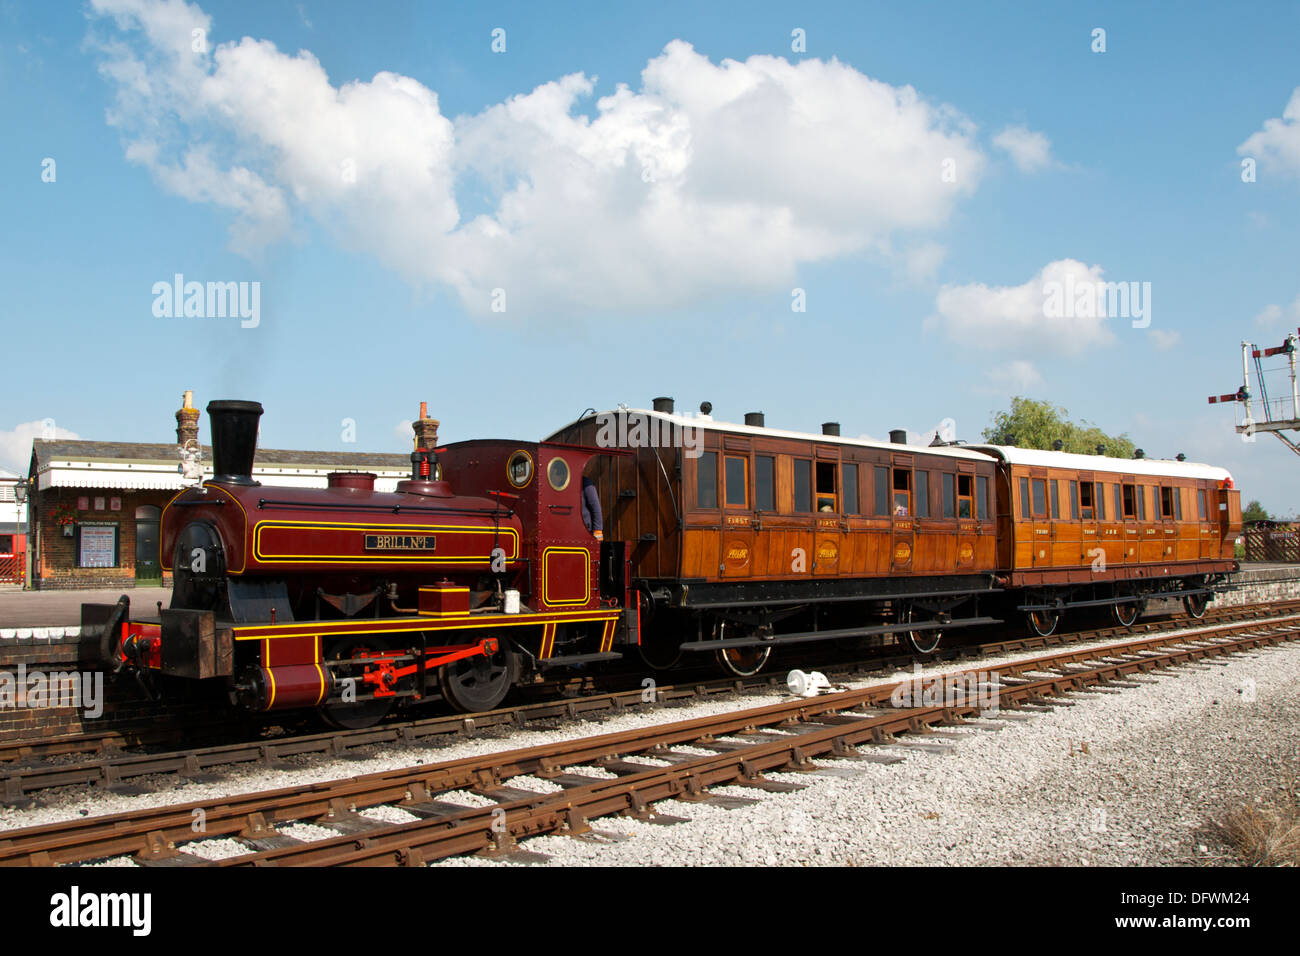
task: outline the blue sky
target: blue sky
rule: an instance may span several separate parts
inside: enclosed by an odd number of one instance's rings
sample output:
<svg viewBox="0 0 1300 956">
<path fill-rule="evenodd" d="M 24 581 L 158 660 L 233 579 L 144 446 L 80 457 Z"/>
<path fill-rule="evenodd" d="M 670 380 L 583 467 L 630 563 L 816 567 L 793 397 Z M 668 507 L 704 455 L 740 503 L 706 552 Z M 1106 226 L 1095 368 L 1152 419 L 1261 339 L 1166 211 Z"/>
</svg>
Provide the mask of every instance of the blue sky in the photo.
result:
<svg viewBox="0 0 1300 956">
<path fill-rule="evenodd" d="M 568 4 L 175 4 L 98 0 L 91 5 L 0 2 L 0 211 L 0 286 L 7 385 L 0 400 L 0 467 L 22 467 L 40 421 L 86 439 L 168 441 L 180 395 L 262 400 L 265 446 L 401 452 L 410 444 L 400 425 L 426 399 L 445 439 L 543 436 L 584 410 L 672 395 L 687 410 L 708 399 L 721 419 L 763 409 L 771 426 L 809 430 L 838 419 L 847 435 L 927 431 L 948 417 L 970 442 L 1015 393 L 1051 401 L 1111 432 L 1126 432 L 1152 456 L 1186 455 L 1231 468 L 1245 495 L 1278 512 L 1300 511 L 1299 461 L 1271 436 L 1246 444 L 1233 433 L 1233 409 L 1204 401 L 1240 384 L 1240 340 L 1274 346 L 1300 323 L 1300 116 L 1299 5 L 1124 4 Z M 1061 278 L 1151 283 L 1150 322 L 1042 315 L 1042 283 Z M 155 316 L 155 282 L 259 282 L 260 320 Z M 356 443 L 343 442 L 342 419 L 356 420 Z M 1242 182 L 1242 159 L 1256 160 L 1256 181 Z M 1093 52 L 1093 29 L 1105 29 L 1105 52 Z"/>
</svg>

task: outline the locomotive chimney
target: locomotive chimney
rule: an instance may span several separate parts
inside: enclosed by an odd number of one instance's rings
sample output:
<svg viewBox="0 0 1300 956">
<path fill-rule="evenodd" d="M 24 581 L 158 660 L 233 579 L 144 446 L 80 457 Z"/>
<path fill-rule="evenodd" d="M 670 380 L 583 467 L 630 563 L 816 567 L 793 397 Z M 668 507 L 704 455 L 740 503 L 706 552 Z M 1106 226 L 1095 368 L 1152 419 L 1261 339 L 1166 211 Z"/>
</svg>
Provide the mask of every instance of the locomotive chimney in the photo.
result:
<svg viewBox="0 0 1300 956">
<path fill-rule="evenodd" d="M 427 402 L 421 401 L 419 418 L 412 423 L 414 435 L 414 446 L 417 450 L 421 448 L 432 451 L 437 445 L 437 434 L 439 421 L 429 417 L 427 411 Z"/>
<path fill-rule="evenodd" d="M 183 395 L 183 405 L 175 414 L 177 425 L 177 444 L 183 448 L 198 447 L 200 411 L 192 405 L 193 394 L 191 390 L 186 390 Z"/>
<path fill-rule="evenodd" d="M 840 423 L 836 422 L 827 422 L 822 424 L 822 434 L 829 436 L 840 436 Z"/>
<path fill-rule="evenodd" d="M 211 429 L 214 481 L 232 484 L 249 485 L 257 484 L 251 476 L 256 447 L 259 420 L 264 408 L 259 402 L 232 400 L 213 400 L 207 406 Z"/>
<path fill-rule="evenodd" d="M 652 407 L 654 411 L 663 413 L 672 414 L 674 411 L 674 399 L 671 397 L 657 397 L 652 400 Z"/>
<path fill-rule="evenodd" d="M 765 427 L 765 414 L 761 412 L 747 412 L 744 416 L 744 422 L 745 426 L 760 427 Z"/>
<path fill-rule="evenodd" d="M 900 444 L 906 444 L 907 437 L 907 433 L 905 429 L 894 429 L 889 432 L 890 440 L 891 443 Z"/>
</svg>

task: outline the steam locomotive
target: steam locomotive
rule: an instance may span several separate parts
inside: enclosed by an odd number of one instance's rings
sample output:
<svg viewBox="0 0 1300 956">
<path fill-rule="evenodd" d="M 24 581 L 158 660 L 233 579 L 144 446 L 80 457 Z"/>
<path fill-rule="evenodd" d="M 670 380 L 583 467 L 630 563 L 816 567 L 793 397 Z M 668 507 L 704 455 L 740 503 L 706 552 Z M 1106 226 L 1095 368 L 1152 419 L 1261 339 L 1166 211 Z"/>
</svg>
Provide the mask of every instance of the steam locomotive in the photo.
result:
<svg viewBox="0 0 1300 956">
<path fill-rule="evenodd" d="M 582 418 L 540 442 L 475 440 L 413 450 L 410 477 L 381 493 L 371 473 L 335 472 L 322 490 L 264 486 L 251 478 L 261 404 L 242 400 L 209 403 L 214 477 L 175 496 L 161 514 L 161 548 L 174 582 L 172 605 L 153 618 L 132 617 L 129 600 L 82 606 L 83 626 L 99 633 L 106 666 L 131 672 L 157 692 L 176 682 L 220 682 L 235 705 L 252 711 L 314 710 L 335 727 L 367 726 L 396 707 L 438 697 L 458 711 L 496 708 L 514 686 L 557 668 L 601 663 L 637 653 L 650 667 L 673 667 L 685 654 L 709 653 L 728 674 L 749 675 L 764 667 L 774 646 L 833 640 L 896 641 L 917 654 L 933 653 L 945 632 L 1021 616 L 1040 634 L 1052 633 L 1063 614 L 1101 606 L 1129 625 L 1152 598 L 1177 598 L 1197 618 L 1233 569 L 1232 542 L 1240 528 L 1239 494 L 1224 470 L 1180 461 L 1129 460 L 988 446 L 923 447 L 843 438 L 834 422 L 817 435 L 768 429 L 757 412 L 738 425 L 674 413 L 671 399 L 656 399 L 652 410 L 619 409 Z M 594 485 L 606 517 L 604 541 L 589 533 L 581 515 L 584 477 Z"/>
</svg>

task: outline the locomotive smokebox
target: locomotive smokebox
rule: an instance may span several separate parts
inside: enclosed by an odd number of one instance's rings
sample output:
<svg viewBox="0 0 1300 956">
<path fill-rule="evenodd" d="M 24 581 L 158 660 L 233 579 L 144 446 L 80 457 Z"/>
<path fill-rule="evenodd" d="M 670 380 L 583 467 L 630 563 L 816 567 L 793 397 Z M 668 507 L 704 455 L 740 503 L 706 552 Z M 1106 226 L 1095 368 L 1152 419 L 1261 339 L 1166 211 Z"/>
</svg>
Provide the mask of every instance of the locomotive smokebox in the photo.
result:
<svg viewBox="0 0 1300 956">
<path fill-rule="evenodd" d="M 233 400 L 213 400 L 207 406 L 211 432 L 214 481 L 239 485 L 255 485 L 251 475 L 255 453 L 259 420 L 264 411 L 260 402 Z"/>
</svg>

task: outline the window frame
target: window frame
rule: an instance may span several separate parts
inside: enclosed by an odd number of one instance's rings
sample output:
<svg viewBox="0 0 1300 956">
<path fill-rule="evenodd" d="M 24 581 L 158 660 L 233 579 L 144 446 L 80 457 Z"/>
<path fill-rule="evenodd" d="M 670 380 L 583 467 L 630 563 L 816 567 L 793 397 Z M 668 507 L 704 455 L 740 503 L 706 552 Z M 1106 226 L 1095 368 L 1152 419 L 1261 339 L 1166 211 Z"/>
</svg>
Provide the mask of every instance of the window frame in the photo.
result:
<svg viewBox="0 0 1300 956">
<path fill-rule="evenodd" d="M 722 502 L 725 509 L 742 510 L 749 510 L 750 496 L 750 468 L 748 455 L 723 453 L 723 469 L 721 477 Z M 742 470 L 740 487 L 745 499 L 739 503 L 733 503 L 730 499 L 730 482 L 729 465 L 733 462 L 739 462 Z"/>
</svg>

